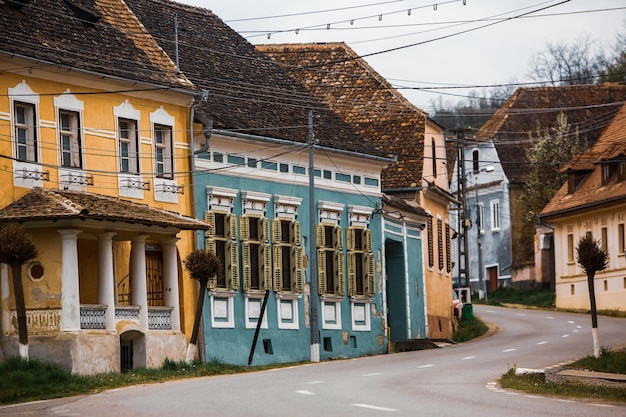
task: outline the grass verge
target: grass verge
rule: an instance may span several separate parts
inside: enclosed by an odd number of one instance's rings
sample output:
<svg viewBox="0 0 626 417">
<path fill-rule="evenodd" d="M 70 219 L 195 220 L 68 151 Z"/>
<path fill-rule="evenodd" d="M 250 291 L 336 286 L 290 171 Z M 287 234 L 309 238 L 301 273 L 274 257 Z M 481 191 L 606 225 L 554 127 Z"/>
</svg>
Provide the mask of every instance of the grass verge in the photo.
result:
<svg viewBox="0 0 626 417">
<path fill-rule="evenodd" d="M 559 397 L 563 397 L 586 400 L 596 400 L 600 399 L 613 402 L 626 403 L 626 392 L 623 388 L 603 386 L 592 386 L 574 383 L 558 383 L 546 382 L 544 374 L 530 374 L 516 375 L 514 367 L 502 376 L 500 382 L 503 388 L 512 389 L 532 393 Z M 605 349 L 599 358 L 589 356 L 571 364 L 567 368 L 580 369 L 601 372 L 619 373 L 626 374 L 626 350 L 614 352 Z"/>
<path fill-rule="evenodd" d="M 488 327 L 479 317 L 474 317 L 470 319 L 461 318 L 457 331 L 453 334 L 452 340 L 457 343 L 459 343 L 474 339 L 483 335 L 488 331 Z"/>
<path fill-rule="evenodd" d="M 493 292 L 489 292 L 487 296 L 487 300 L 481 300 L 477 297 L 473 297 L 472 302 L 479 304 L 487 304 L 500 306 L 504 304 L 518 304 L 532 307 L 545 308 L 555 308 L 555 295 L 554 291 L 547 289 L 532 289 L 524 290 L 511 287 L 502 287 Z"/>
<path fill-rule="evenodd" d="M 32 359 L 27 361 L 13 356 L 0 363 L 0 404 L 16 403 L 94 393 L 113 388 L 185 378 L 229 374 L 261 370 L 286 366 L 294 364 L 279 364 L 268 366 L 249 367 L 224 364 L 216 360 L 205 363 L 195 362 L 191 364 L 166 360 L 160 369 L 138 369 L 125 373 L 110 373 L 87 376 L 74 375 L 58 366 Z"/>
</svg>

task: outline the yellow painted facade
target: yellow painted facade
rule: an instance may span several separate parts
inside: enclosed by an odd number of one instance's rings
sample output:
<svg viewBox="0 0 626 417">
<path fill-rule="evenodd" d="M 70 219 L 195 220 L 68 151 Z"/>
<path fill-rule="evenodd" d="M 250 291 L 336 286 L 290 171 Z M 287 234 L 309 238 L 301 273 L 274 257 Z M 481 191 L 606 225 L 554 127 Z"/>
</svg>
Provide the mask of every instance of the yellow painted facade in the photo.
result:
<svg viewBox="0 0 626 417">
<path fill-rule="evenodd" d="M 0 180 L 0 208 L 5 207 L 36 189 L 77 191 L 118 198 L 195 218 L 191 167 L 191 150 L 190 119 L 195 93 L 189 89 L 161 89 L 77 71 L 69 71 L 2 58 L 0 62 Z M 135 365 L 160 366 L 165 357 L 178 360 L 184 360 L 185 338 L 189 338 L 194 320 L 197 286 L 184 269 L 182 261 L 196 246 L 196 232 L 152 227 L 154 234 L 146 233 L 135 225 L 117 222 L 113 231 L 113 271 L 118 302 L 122 291 L 120 286 L 130 273 L 131 240 L 144 233 L 146 247 L 161 250 L 162 244 L 175 236 L 181 333 L 173 339 L 164 338 L 163 333 L 149 333 L 145 339 L 154 341 L 156 347 L 147 345 L 145 360 Z M 63 226 L 50 221 L 29 221 L 23 227 L 35 239 L 39 257 L 23 268 L 26 310 L 41 311 L 61 308 L 63 293 L 62 240 L 58 231 Z M 108 230 L 82 224 L 78 221 L 66 225 L 80 230 L 78 237 L 78 258 L 79 296 L 81 305 L 98 305 L 101 290 L 98 286 L 98 236 Z M 99 342 L 110 348 L 105 357 L 118 360 L 103 359 L 88 351 L 75 352 L 75 362 L 62 364 L 79 373 L 92 373 L 119 370 L 119 335 L 101 331 L 87 331 L 83 336 L 93 338 L 95 347 Z M 137 120 L 139 174 L 122 173 L 119 119 L 125 118 Z M 69 109 L 74 121 L 78 121 L 79 143 L 76 166 L 64 167 L 62 112 Z M 23 162 L 18 137 L 20 103 L 24 103 L 30 117 L 34 117 L 35 154 Z M 157 146 L 155 126 L 166 126 L 171 135 L 172 164 L 164 169 L 173 173 L 170 178 L 157 175 Z M 12 320 L 10 311 L 15 309 L 14 298 L 2 293 L 2 328 L 4 336 L 15 336 L 17 329 Z M 59 325 L 59 317 L 51 317 L 41 328 L 34 326 L 29 330 L 30 334 L 51 334 Z M 9 294 L 13 294 L 9 268 L 3 267 L 4 281 L 8 282 Z M 31 265 L 43 267 L 43 276 L 31 276 Z M 13 354 L 15 349 L 8 343 L 3 346 L 6 355 Z M 165 285 L 163 289 L 164 298 L 171 289 Z M 81 365 L 77 365 L 78 357 L 82 357 Z M 130 186 L 129 177 L 136 181 Z"/>
</svg>

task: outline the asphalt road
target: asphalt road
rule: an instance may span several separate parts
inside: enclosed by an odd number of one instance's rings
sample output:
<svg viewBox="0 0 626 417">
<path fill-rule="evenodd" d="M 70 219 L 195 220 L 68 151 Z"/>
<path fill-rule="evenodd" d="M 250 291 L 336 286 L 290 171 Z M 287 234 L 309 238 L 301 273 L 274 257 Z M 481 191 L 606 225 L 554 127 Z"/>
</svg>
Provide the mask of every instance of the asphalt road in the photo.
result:
<svg viewBox="0 0 626 417">
<path fill-rule="evenodd" d="M 591 320 L 589 315 L 480 306 L 474 306 L 474 313 L 498 328 L 495 332 L 478 340 L 437 349 L 327 362 L 261 372 L 184 380 L 112 390 L 94 395 L 4 407 L 0 408 L 0 416 L 87 417 L 219 416 L 224 417 L 283 416 L 287 417 L 302 416 L 418 416 L 457 417 L 500 416 L 504 417 L 539 416 L 563 417 L 594 416 L 626 416 L 626 406 L 571 401 L 512 392 L 500 389 L 496 380 L 514 365 L 527 368 L 548 368 L 592 354 Z M 626 346 L 626 319 L 599 317 L 600 345 L 613 348 Z"/>
</svg>

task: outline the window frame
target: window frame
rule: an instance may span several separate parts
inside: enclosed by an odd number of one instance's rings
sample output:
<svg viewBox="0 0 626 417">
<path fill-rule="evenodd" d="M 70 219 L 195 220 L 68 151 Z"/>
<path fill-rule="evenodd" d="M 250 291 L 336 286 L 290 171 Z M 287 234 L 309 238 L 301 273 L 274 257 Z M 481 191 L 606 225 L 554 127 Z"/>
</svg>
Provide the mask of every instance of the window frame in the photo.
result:
<svg viewBox="0 0 626 417">
<path fill-rule="evenodd" d="M 372 249 L 372 231 L 362 226 L 353 226 L 346 229 L 346 243 L 348 270 L 348 293 L 351 297 L 370 298 L 374 297 L 376 292 L 375 285 L 375 276 L 374 257 Z"/>
<path fill-rule="evenodd" d="M 343 251 L 343 234 L 342 227 L 335 224 L 322 222 L 316 225 L 316 242 L 318 261 L 318 288 L 320 296 L 345 296 L 345 289 L 344 256 Z M 329 291 L 328 284 L 332 283 L 333 289 Z M 327 259 L 332 261 L 332 265 L 328 265 Z M 330 236 L 331 242 L 327 242 L 327 236 Z"/>
<path fill-rule="evenodd" d="M 118 144 L 118 161 L 120 173 L 139 175 L 141 171 L 140 167 L 139 148 L 139 139 L 138 120 L 124 117 L 118 117 L 117 120 Z M 131 134 L 133 135 L 123 136 L 123 132 L 133 133 Z M 131 127 L 122 128 L 123 123 L 127 124 Z M 127 146 L 128 150 L 123 150 L 123 145 Z M 126 161 L 127 167 L 123 166 Z"/>
<path fill-rule="evenodd" d="M 84 169 L 83 156 L 81 118 L 80 112 L 63 108 L 58 109 L 58 127 L 60 155 L 60 166 L 65 168 Z M 64 116 L 69 116 L 69 125 L 66 130 L 63 120 Z M 66 157 L 69 157 L 69 164 L 66 160 Z M 69 143 L 65 142 L 66 138 Z"/>
<path fill-rule="evenodd" d="M 500 207 L 499 200 L 491 200 L 490 205 L 491 230 L 494 231 L 499 231 L 500 229 Z"/>
<path fill-rule="evenodd" d="M 39 163 L 37 128 L 37 111 L 36 104 L 14 99 L 12 104 L 13 114 L 12 118 L 16 160 L 29 163 Z M 19 113 L 18 108 L 24 112 L 24 122 L 18 121 Z M 22 158 L 21 151 L 23 149 L 24 155 Z M 22 136 L 24 142 L 21 144 Z M 24 135 L 19 134 L 20 130 Z"/>
<path fill-rule="evenodd" d="M 303 289 L 304 275 L 303 264 L 304 266 L 304 252 L 300 242 L 301 240 L 301 234 L 300 223 L 293 218 L 273 218 L 272 227 L 273 275 L 273 287 L 275 292 L 280 293 L 302 293 Z"/>
<path fill-rule="evenodd" d="M 173 145 L 174 141 L 173 134 L 173 126 L 160 123 L 153 123 L 154 152 L 155 170 L 155 178 L 173 179 L 174 175 L 174 149 Z"/>
<path fill-rule="evenodd" d="M 254 214 L 247 214 L 239 216 L 239 230 L 241 246 L 241 263 L 243 282 L 243 288 L 245 292 L 263 292 L 268 289 L 272 289 L 271 260 L 271 255 L 269 241 L 269 222 L 266 217 Z"/>
<path fill-rule="evenodd" d="M 237 231 L 236 227 L 237 221 L 236 215 L 220 210 L 210 210 L 205 213 L 205 221 L 211 225 L 210 229 L 205 232 L 205 250 L 212 252 L 218 256 L 222 265 L 222 270 L 210 278 L 208 284 L 208 289 L 213 290 L 226 290 L 235 291 L 239 289 L 239 270 L 238 266 L 239 258 L 239 253 L 236 239 L 237 235 Z M 223 253 L 218 254 L 216 249 L 218 242 L 225 247 Z M 217 221 L 223 222 L 220 228 L 224 233 L 217 235 Z M 224 276 L 218 276 L 221 271 Z"/>
</svg>

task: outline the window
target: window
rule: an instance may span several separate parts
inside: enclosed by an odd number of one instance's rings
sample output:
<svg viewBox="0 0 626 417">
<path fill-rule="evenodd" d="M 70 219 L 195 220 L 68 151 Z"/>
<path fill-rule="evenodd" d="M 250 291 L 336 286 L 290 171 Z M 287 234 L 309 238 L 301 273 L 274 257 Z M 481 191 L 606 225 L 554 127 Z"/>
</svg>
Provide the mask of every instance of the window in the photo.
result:
<svg viewBox="0 0 626 417">
<path fill-rule="evenodd" d="M 427 223 L 427 233 L 428 255 L 428 264 L 429 268 L 433 268 L 434 264 L 434 251 L 433 224 L 432 217 L 429 217 Z"/>
<path fill-rule="evenodd" d="M 237 290 L 239 286 L 238 261 L 238 250 L 236 240 L 236 216 L 216 211 L 208 211 L 205 215 L 205 220 L 213 226 L 205 234 L 205 246 L 206 250 L 215 253 L 222 265 L 222 267 L 218 274 L 210 278 L 208 285 L 208 289 Z"/>
<path fill-rule="evenodd" d="M 342 228 L 338 226 L 330 224 L 318 224 L 316 240 L 318 251 L 318 273 L 319 295 L 333 295 L 342 296 L 345 294 L 343 262 Z"/>
<path fill-rule="evenodd" d="M 604 252 L 608 254 L 608 231 L 607 227 L 602 227 L 601 230 L 601 247 Z"/>
<path fill-rule="evenodd" d="M 626 178 L 626 161 L 621 161 L 619 162 L 618 163 L 618 170 L 617 175 L 618 173 L 618 181 L 624 181 Z"/>
<path fill-rule="evenodd" d="M 618 171 L 618 164 L 616 163 L 607 163 L 609 164 L 602 165 L 601 182 L 602 185 L 605 185 L 609 183 L 611 179 Z"/>
<path fill-rule="evenodd" d="M 274 277 L 274 291 L 279 292 L 289 292 L 298 293 L 302 292 L 303 286 L 303 249 L 300 243 L 300 226 L 299 222 L 289 219 L 275 219 L 272 223 L 274 267 L 273 273 Z"/>
<path fill-rule="evenodd" d="M 568 234 L 567 237 L 567 257 L 568 263 L 573 263 L 574 261 L 574 239 L 573 234 Z"/>
<path fill-rule="evenodd" d="M 433 173 L 433 177 L 437 178 L 437 169 L 436 150 L 435 141 L 434 137 L 431 141 L 432 157 L 431 155 Z"/>
<path fill-rule="evenodd" d="M 120 172 L 127 173 L 131 173 L 135 174 L 139 173 L 138 142 L 137 122 L 134 120 L 118 118 L 119 150 Z"/>
<path fill-rule="evenodd" d="M 269 224 L 267 218 L 248 215 L 244 215 L 240 217 L 240 236 L 242 247 L 242 271 L 244 287 L 244 291 L 264 291 L 271 288 L 271 258 L 269 244 Z"/>
<path fill-rule="evenodd" d="M 439 271 L 442 271 L 444 267 L 444 260 L 443 245 L 444 247 L 443 238 L 443 224 L 442 220 L 438 217 L 437 222 L 438 247 L 438 267 Z"/>
<path fill-rule="evenodd" d="M 347 229 L 346 236 L 348 264 L 348 275 L 349 295 L 354 296 L 373 297 L 375 294 L 375 278 L 374 257 L 372 251 L 372 235 L 369 229 L 358 227 L 351 227 Z"/>
<path fill-rule="evenodd" d="M 478 149 L 474 149 L 472 152 L 472 169 L 475 173 L 479 172 L 479 151 Z"/>
<path fill-rule="evenodd" d="M 499 201 L 495 200 L 494 200 L 492 201 L 491 202 L 491 229 L 494 230 L 499 230 L 500 228 L 500 218 Z"/>
<path fill-rule="evenodd" d="M 82 168 L 82 150 L 80 133 L 80 120 L 79 113 L 74 111 L 60 110 L 59 113 L 59 131 L 61 154 L 61 166 L 71 168 Z"/>
<path fill-rule="evenodd" d="M 452 263 L 451 242 L 451 228 L 449 224 L 446 224 L 445 229 L 446 251 L 446 270 L 449 274 L 452 270 Z"/>
<path fill-rule="evenodd" d="M 16 151 L 16 157 L 19 161 L 28 162 L 38 162 L 37 149 L 37 143 L 35 119 L 35 105 L 16 101 L 14 104 L 14 120 Z"/>
<path fill-rule="evenodd" d="M 477 226 L 478 230 L 480 233 L 484 233 L 484 206 L 480 202 L 477 206 Z"/>
<path fill-rule="evenodd" d="M 623 255 L 625 250 L 625 242 L 624 223 L 617 224 L 618 228 L 618 255 Z"/>
<path fill-rule="evenodd" d="M 154 129 L 155 159 L 156 178 L 164 178 L 173 179 L 173 157 L 172 134 L 172 127 L 163 125 L 155 124 Z"/>
</svg>

